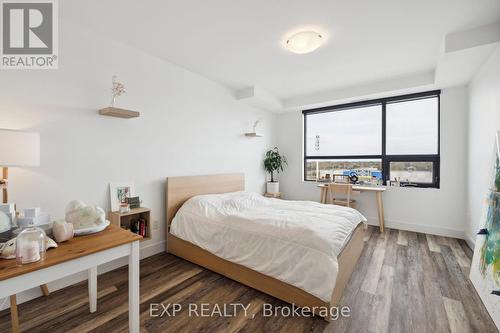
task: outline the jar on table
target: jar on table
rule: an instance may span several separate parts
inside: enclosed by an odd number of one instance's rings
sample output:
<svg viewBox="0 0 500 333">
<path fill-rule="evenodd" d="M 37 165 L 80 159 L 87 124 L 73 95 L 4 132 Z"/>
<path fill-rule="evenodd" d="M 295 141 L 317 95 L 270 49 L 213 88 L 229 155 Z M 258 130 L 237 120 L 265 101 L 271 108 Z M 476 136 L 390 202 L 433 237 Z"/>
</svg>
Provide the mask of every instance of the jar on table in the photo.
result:
<svg viewBox="0 0 500 333">
<path fill-rule="evenodd" d="M 31 263 L 46 259 L 45 258 L 46 246 L 46 234 L 42 229 L 37 227 L 33 225 L 29 225 L 19 233 L 16 239 L 16 263 L 19 265 Z"/>
</svg>

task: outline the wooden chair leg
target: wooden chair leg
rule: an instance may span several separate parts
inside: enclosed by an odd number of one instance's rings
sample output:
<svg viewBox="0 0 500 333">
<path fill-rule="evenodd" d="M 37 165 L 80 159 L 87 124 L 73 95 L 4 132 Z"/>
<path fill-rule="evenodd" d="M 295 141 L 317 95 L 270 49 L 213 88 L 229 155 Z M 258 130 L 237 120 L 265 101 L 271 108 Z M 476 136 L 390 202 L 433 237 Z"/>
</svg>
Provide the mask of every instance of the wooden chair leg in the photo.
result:
<svg viewBox="0 0 500 333">
<path fill-rule="evenodd" d="M 40 286 L 42 292 L 44 296 L 48 296 L 50 294 L 47 284 L 44 284 Z"/>
<path fill-rule="evenodd" d="M 11 320 L 11 324 L 12 332 L 14 333 L 18 333 L 19 331 L 19 322 L 17 304 L 17 300 L 16 295 L 11 295 L 10 298 L 10 304 Z"/>
<path fill-rule="evenodd" d="M 18 333 L 19 331 L 19 320 L 17 304 L 17 296 L 15 295 L 11 295 L 10 298 L 10 306 L 11 320 L 11 324 L 12 332 L 14 333 Z M 47 284 L 44 284 L 39 286 L 44 296 L 48 296 L 50 293 Z"/>
</svg>

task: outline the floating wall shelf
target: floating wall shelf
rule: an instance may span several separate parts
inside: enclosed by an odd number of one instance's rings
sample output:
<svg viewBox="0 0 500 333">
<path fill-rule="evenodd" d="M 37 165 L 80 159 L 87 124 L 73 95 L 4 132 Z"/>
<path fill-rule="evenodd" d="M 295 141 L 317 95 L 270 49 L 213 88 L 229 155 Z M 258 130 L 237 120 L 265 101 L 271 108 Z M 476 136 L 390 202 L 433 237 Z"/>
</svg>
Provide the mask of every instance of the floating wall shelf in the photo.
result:
<svg viewBox="0 0 500 333">
<path fill-rule="evenodd" d="M 121 118 L 127 118 L 125 119 L 138 117 L 140 116 L 140 112 L 123 109 L 118 108 L 114 107 L 108 107 L 106 108 L 101 109 L 97 112 L 101 115 L 102 115 Z"/>
<path fill-rule="evenodd" d="M 258 133 L 252 132 L 250 133 L 245 133 L 245 136 L 250 137 L 262 137 L 265 135 Z"/>
</svg>

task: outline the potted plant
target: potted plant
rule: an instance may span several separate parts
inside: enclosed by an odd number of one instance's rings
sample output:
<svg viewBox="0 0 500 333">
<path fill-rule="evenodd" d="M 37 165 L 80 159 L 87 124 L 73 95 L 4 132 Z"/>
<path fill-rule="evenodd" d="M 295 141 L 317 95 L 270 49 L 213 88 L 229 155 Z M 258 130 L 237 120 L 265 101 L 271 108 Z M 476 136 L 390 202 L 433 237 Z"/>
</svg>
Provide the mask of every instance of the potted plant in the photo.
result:
<svg viewBox="0 0 500 333">
<path fill-rule="evenodd" d="M 266 186 L 267 193 L 279 193 L 279 183 L 274 177 L 274 172 L 278 173 L 284 170 L 284 166 L 288 164 L 285 156 L 280 155 L 278 148 L 274 146 L 274 148 L 266 152 L 266 156 L 264 160 L 264 168 L 270 175 L 271 180 L 267 182 L 267 188 Z"/>
</svg>

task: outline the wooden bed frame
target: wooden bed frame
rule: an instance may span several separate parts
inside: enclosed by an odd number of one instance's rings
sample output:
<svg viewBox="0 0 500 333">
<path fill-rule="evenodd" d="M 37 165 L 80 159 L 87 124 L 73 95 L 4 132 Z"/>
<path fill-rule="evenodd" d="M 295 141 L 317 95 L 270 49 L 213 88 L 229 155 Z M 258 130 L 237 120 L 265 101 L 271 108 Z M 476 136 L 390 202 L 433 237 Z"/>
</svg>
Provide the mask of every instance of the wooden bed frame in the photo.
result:
<svg viewBox="0 0 500 333">
<path fill-rule="evenodd" d="M 217 194 L 244 190 L 245 186 L 244 174 L 226 174 L 199 176 L 168 177 L 166 183 L 166 228 L 167 252 L 211 270 L 243 284 L 287 302 L 300 307 L 329 307 L 338 305 L 347 284 L 363 248 L 364 228 L 362 223 L 355 229 L 350 239 L 338 257 L 339 270 L 334 290 L 329 304 L 301 289 L 238 264 L 223 259 L 191 243 L 178 238 L 169 233 L 169 226 L 176 213 L 183 203 L 193 196 L 203 194 Z"/>
</svg>

